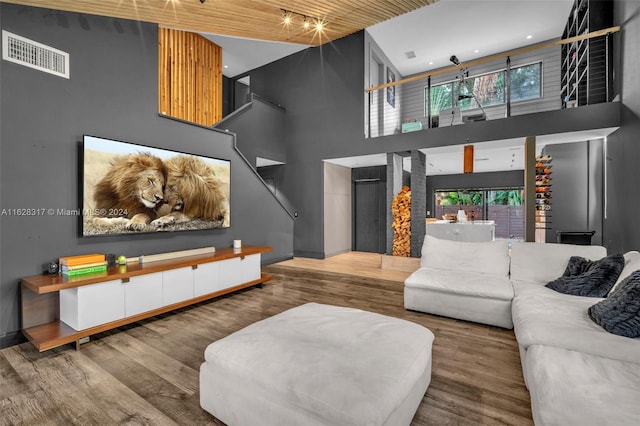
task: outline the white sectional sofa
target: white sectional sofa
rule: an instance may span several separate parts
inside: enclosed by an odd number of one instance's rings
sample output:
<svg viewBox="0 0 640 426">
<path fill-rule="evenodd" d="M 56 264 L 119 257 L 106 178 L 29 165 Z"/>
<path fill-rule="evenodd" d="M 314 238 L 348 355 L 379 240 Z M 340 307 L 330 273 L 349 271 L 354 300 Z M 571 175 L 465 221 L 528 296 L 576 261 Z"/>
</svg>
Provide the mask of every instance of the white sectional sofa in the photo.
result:
<svg viewBox="0 0 640 426">
<path fill-rule="evenodd" d="M 512 325 L 519 345 L 525 382 L 530 392 L 535 425 L 640 425 L 640 339 L 619 336 L 608 332 L 590 318 L 586 310 L 604 298 L 585 297 L 563 294 L 546 287 L 547 283 L 563 275 L 571 255 L 596 260 L 606 256 L 606 248 L 599 246 L 582 246 L 563 244 L 545 244 L 496 241 L 484 243 L 467 243 L 439 240 L 427 236 L 424 243 L 420 268 L 405 281 L 405 308 L 508 328 Z M 625 266 L 614 287 L 633 272 L 640 269 L 640 252 L 625 253 Z M 508 320 L 504 309 L 508 303 L 510 316 Z M 508 299 L 509 287 L 513 297 Z M 508 264 L 505 273 L 505 256 Z"/>
<path fill-rule="evenodd" d="M 426 235 L 422 248 L 421 267 L 405 280 L 404 299 L 405 308 L 434 314 L 509 328 L 513 327 L 511 316 L 511 302 L 514 296 L 513 287 L 509 278 L 509 242 L 505 240 L 485 242 L 465 242 L 445 240 Z"/>
</svg>

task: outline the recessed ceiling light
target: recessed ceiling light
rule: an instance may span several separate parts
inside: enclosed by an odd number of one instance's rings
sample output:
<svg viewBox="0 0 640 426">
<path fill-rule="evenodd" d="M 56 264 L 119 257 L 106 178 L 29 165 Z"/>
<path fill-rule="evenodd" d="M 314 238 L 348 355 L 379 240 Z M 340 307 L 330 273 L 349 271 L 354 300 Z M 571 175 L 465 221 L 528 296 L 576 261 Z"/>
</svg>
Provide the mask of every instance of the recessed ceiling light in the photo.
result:
<svg viewBox="0 0 640 426">
<path fill-rule="evenodd" d="M 474 53 L 479 53 L 479 49 L 475 49 L 477 50 L 474 50 Z"/>
<path fill-rule="evenodd" d="M 227 69 L 228 67 L 228 65 L 224 65 L 224 68 Z"/>
<path fill-rule="evenodd" d="M 534 37 L 532 35 L 528 35 L 527 34 L 526 39 L 530 39 Z"/>
<path fill-rule="evenodd" d="M 433 61 L 429 61 L 429 65 L 433 65 Z"/>
</svg>

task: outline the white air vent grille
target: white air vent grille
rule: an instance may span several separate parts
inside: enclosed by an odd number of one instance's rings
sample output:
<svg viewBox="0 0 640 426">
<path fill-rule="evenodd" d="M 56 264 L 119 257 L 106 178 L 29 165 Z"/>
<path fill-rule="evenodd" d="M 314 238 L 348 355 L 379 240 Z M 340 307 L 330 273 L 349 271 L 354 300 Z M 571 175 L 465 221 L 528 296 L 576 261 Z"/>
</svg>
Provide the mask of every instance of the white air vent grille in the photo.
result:
<svg viewBox="0 0 640 426">
<path fill-rule="evenodd" d="M 69 79 L 69 54 L 45 45 L 2 30 L 3 55 L 3 59 L 12 62 Z"/>
</svg>

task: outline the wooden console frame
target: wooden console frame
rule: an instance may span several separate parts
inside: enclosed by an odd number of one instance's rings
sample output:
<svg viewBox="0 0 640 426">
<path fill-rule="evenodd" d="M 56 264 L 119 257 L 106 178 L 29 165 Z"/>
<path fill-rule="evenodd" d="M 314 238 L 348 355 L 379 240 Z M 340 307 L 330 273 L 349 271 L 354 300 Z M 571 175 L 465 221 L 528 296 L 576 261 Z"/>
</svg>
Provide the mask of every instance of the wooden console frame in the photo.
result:
<svg viewBox="0 0 640 426">
<path fill-rule="evenodd" d="M 139 264 L 130 264 L 108 268 L 106 273 L 92 274 L 85 277 L 68 277 L 61 275 L 39 275 L 21 278 L 22 332 L 31 343 L 41 352 L 66 344 L 75 342 L 78 348 L 80 339 L 144 319 L 250 287 L 260 285 L 272 279 L 271 275 L 261 274 L 260 279 L 243 283 L 239 285 L 135 315 L 83 330 L 77 331 L 60 321 L 59 298 L 59 291 L 66 289 L 121 279 L 125 281 L 131 277 L 187 267 L 197 268 L 197 265 L 212 262 L 269 252 L 273 248 L 261 246 L 244 246 L 240 249 L 226 248 L 218 250 L 214 253 L 182 257 L 175 259 Z"/>
</svg>

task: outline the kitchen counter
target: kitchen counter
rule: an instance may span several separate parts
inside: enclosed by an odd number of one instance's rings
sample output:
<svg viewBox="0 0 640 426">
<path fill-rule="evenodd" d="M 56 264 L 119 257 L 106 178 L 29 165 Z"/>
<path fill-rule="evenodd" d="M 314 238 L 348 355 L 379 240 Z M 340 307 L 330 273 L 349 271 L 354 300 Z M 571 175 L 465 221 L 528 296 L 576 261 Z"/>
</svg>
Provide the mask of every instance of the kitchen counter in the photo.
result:
<svg viewBox="0 0 640 426">
<path fill-rule="evenodd" d="M 445 220 L 440 220 L 436 221 L 426 221 L 426 234 L 437 238 L 450 240 L 461 241 L 474 242 L 491 241 L 495 239 L 495 221 L 491 220 L 478 220 L 472 221 L 451 223 Z"/>
</svg>

